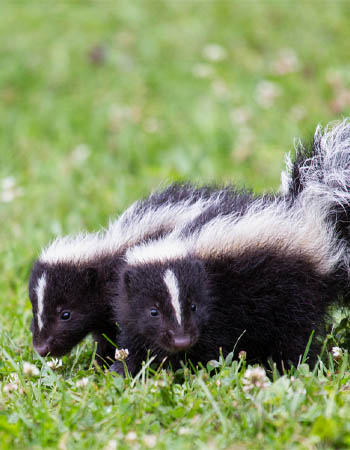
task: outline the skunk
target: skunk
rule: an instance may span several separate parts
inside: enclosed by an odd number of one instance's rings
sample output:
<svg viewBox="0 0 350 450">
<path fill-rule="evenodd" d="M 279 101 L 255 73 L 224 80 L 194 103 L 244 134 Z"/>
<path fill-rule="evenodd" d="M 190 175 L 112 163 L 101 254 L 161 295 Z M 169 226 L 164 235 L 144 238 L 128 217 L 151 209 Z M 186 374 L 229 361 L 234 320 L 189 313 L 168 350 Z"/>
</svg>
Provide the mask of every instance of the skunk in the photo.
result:
<svg viewBox="0 0 350 450">
<path fill-rule="evenodd" d="M 33 267 L 29 283 L 29 295 L 33 310 L 33 320 L 31 326 L 34 348 L 41 355 L 61 356 L 67 353 L 88 334 L 92 333 L 98 344 L 97 353 L 100 363 L 105 362 L 114 355 L 115 347 L 110 342 L 114 342 L 117 330 L 111 307 L 110 281 L 114 280 L 119 267 L 123 265 L 122 257 L 127 249 L 139 243 L 162 236 L 192 220 L 210 205 L 218 204 L 224 196 L 232 195 L 230 189 L 222 190 L 212 187 L 197 188 L 187 184 L 173 184 L 164 190 L 154 193 L 144 200 L 135 202 L 116 220 L 111 222 L 106 231 L 89 234 L 82 234 L 57 239 L 43 251 Z"/>
<path fill-rule="evenodd" d="M 181 230 L 177 229 L 165 236 L 135 246 L 127 250 L 118 285 L 118 294 L 113 302 L 114 314 L 120 328 L 120 334 L 117 339 L 118 345 L 129 350 L 127 365 L 132 375 L 138 372 L 149 351 L 161 363 L 165 357 L 175 370 L 186 358 L 196 365 L 217 358 L 221 349 L 224 356 L 234 350 L 236 357 L 241 350 L 246 350 L 249 361 L 267 364 L 272 359 L 280 369 L 298 364 L 313 331 L 315 332 L 309 353 L 309 363 L 314 364 L 319 349 L 316 337 L 322 336 L 328 307 L 348 297 L 349 274 L 350 150 L 350 122 L 346 120 L 323 130 L 318 126 L 311 148 L 306 148 L 299 144 L 294 162 L 287 158 L 287 170 L 282 175 L 282 193 L 257 197 L 241 194 L 232 210 L 232 203 L 210 206 Z M 117 360 L 110 369 L 123 374 L 123 364 Z"/>
</svg>

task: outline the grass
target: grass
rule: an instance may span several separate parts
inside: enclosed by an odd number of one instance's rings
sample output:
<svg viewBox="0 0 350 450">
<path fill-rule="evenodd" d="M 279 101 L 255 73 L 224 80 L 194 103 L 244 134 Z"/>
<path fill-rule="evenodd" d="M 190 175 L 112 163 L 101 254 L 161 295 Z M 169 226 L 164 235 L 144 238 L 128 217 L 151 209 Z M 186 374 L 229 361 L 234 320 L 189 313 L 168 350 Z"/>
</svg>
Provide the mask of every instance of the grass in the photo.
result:
<svg viewBox="0 0 350 450">
<path fill-rule="evenodd" d="M 346 1 L 298 2 L 161 1 L 35 2 L 4 0 L 1 5 L 0 32 L 0 349 L 0 448 L 94 449 L 135 448 L 306 448 L 345 448 L 350 446 L 350 369 L 347 352 L 336 362 L 327 351 L 335 344 L 347 348 L 348 324 L 346 319 L 329 336 L 323 358 L 314 372 L 305 363 L 288 375 L 273 374 L 266 387 L 244 390 L 245 362 L 218 361 L 215 368 L 202 368 L 198 373 L 144 370 L 136 381 L 98 372 L 91 366 L 93 345 L 88 339 L 63 360 L 63 366 L 53 370 L 33 352 L 29 327 L 31 311 L 26 288 L 31 265 L 41 248 L 57 234 L 99 229 L 137 198 L 172 180 L 234 182 L 260 191 L 278 188 L 284 153 L 291 149 L 295 135 L 309 139 L 317 123 L 324 123 L 350 114 L 349 88 L 350 74 L 348 54 L 350 6 Z M 41 373 L 37 376 L 23 373 L 23 362 L 34 363 Z M 335 312 L 334 323 L 340 323 L 339 312 Z"/>
</svg>

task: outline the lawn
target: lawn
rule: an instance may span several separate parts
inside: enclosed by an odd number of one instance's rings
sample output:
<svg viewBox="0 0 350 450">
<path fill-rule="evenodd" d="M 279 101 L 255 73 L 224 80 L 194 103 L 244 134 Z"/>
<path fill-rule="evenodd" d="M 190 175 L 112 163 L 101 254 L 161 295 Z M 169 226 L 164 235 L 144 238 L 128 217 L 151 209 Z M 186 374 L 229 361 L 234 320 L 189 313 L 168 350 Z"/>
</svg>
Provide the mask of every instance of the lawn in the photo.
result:
<svg viewBox="0 0 350 450">
<path fill-rule="evenodd" d="M 310 140 L 316 125 L 350 115 L 350 4 L 345 1 L 230 1 L 158 0 L 44 1 L 2 0 L 0 10 L 0 414 L 0 449 L 77 449 L 156 448 L 187 449 L 350 448 L 350 365 L 347 354 L 349 327 L 346 319 L 339 325 L 343 313 L 335 310 L 321 360 L 313 372 L 305 363 L 286 375 L 273 370 L 254 385 L 244 359 L 233 361 L 220 359 L 193 374 L 186 368 L 176 373 L 145 367 L 137 378 L 124 380 L 93 368 L 93 343 L 88 338 L 57 366 L 39 358 L 32 347 L 30 330 L 31 308 L 27 292 L 28 275 L 40 248 L 58 235 L 103 228 L 134 200 L 173 180 L 190 180 L 201 183 L 216 181 L 249 186 L 260 192 L 278 189 L 284 154 L 292 149 L 295 136 Z M 330 350 L 337 345 L 345 349 L 336 356 Z"/>
</svg>

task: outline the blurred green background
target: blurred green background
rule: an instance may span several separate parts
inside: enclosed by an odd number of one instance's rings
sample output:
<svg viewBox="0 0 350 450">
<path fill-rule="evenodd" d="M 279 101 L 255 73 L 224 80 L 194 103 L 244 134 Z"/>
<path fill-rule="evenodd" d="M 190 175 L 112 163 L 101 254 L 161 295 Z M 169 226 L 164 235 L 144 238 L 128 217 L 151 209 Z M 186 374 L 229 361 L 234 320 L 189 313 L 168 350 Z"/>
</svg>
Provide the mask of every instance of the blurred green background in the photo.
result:
<svg viewBox="0 0 350 450">
<path fill-rule="evenodd" d="M 315 378 L 303 366 L 294 383 L 283 377 L 266 393 L 249 400 L 240 387 L 241 371 L 222 370 L 222 389 L 213 376 L 207 380 L 209 398 L 196 381 L 173 387 L 173 375 L 164 372 L 162 388 L 154 381 L 125 388 L 123 381 L 84 370 L 91 360 L 92 344 L 83 344 L 64 360 L 62 372 L 53 376 L 32 350 L 29 328 L 31 309 L 26 290 L 30 268 L 41 247 L 60 234 L 99 229 L 136 199 L 174 180 L 226 183 L 231 182 L 259 191 L 277 189 L 285 152 L 292 150 L 295 136 L 310 140 L 316 126 L 350 115 L 350 1 L 243 0 L 239 1 L 151 0 L 48 1 L 2 0 L 0 4 L 0 448 L 100 448 L 115 450 L 120 443 L 128 448 L 127 436 L 152 432 L 161 435 L 157 448 L 228 448 L 243 448 L 239 442 L 247 442 L 248 448 L 322 448 L 343 448 L 349 441 L 349 407 L 345 395 L 349 390 L 344 373 L 347 358 L 339 371 L 330 358 L 330 371 Z M 42 369 L 41 379 L 26 377 L 22 391 L 6 392 L 18 373 L 22 377 L 22 361 L 32 361 Z M 215 413 L 221 408 L 229 426 L 221 429 Z M 74 379 L 89 375 L 88 386 L 83 390 Z M 82 348 L 86 359 L 79 357 Z"/>
<path fill-rule="evenodd" d="M 293 137 L 298 136 L 310 139 L 317 124 L 346 116 L 350 111 L 350 2 L 344 1 L 159 1 L 22 1 L 1 1 L 0 36 L 0 281 L 2 323 L 20 340 L 29 341 L 26 329 L 30 313 L 26 284 L 31 263 L 41 247 L 58 234 L 97 229 L 107 224 L 108 217 L 117 215 L 134 200 L 173 180 L 187 179 L 202 183 L 213 181 L 244 184 L 259 191 L 278 188 L 284 154 L 293 148 Z M 14 321 L 6 319 L 12 310 Z"/>
</svg>

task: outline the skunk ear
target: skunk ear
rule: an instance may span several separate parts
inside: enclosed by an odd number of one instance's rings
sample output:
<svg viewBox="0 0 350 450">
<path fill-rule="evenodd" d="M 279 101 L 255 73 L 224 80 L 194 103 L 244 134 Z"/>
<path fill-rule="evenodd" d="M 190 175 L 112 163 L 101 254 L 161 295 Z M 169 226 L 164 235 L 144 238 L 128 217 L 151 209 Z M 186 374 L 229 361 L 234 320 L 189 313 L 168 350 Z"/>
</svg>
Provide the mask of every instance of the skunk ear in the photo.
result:
<svg viewBox="0 0 350 450">
<path fill-rule="evenodd" d="M 204 264 L 199 260 L 193 260 L 192 263 L 193 272 L 197 275 L 199 275 L 203 273 L 204 271 Z"/>
<path fill-rule="evenodd" d="M 123 279 L 125 287 L 128 293 L 130 292 L 132 284 L 133 278 L 133 270 L 129 269 L 123 273 Z"/>
<path fill-rule="evenodd" d="M 92 267 L 90 267 L 84 270 L 84 277 L 86 282 L 89 287 L 92 287 L 96 286 L 97 283 L 98 273 L 97 269 Z"/>
</svg>

